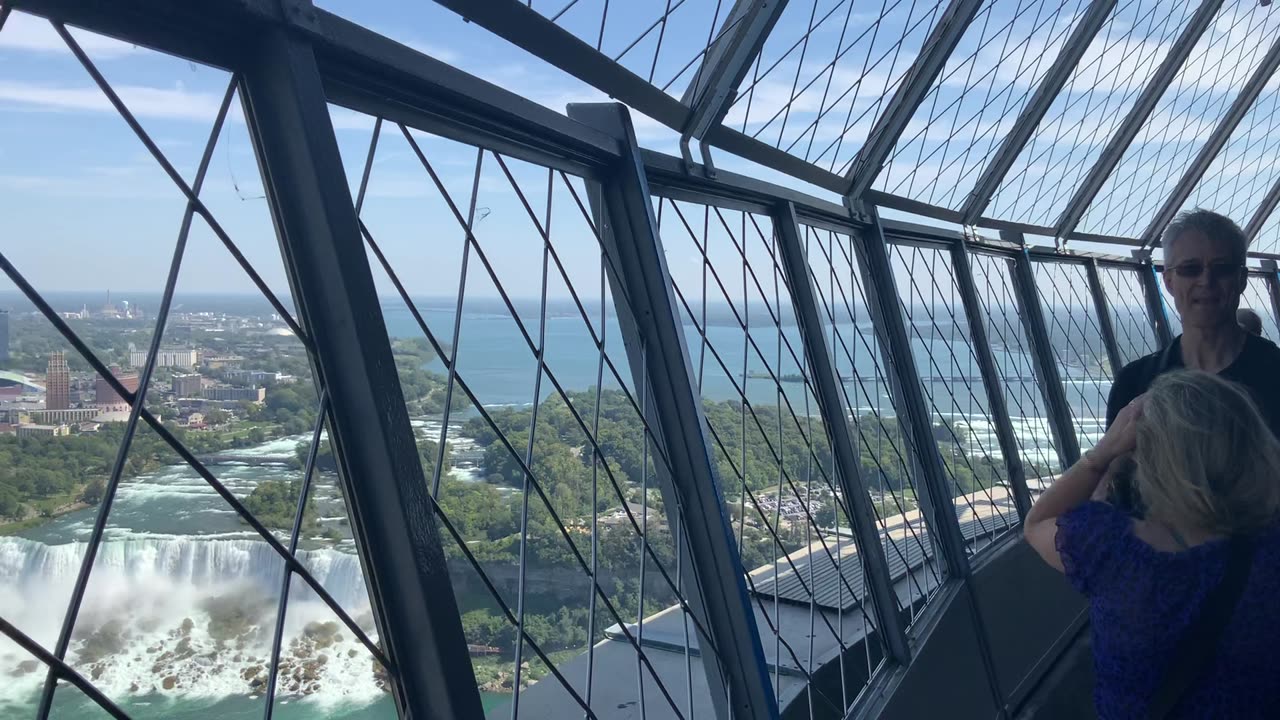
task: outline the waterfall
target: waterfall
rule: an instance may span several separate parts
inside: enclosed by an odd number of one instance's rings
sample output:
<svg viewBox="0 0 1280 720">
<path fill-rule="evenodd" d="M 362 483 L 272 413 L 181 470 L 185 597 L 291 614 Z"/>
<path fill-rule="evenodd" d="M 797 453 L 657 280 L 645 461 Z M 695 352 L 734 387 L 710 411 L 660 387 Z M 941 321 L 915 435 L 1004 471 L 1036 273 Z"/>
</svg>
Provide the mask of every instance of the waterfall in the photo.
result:
<svg viewBox="0 0 1280 720">
<path fill-rule="evenodd" d="M 138 535 L 106 541 L 100 546 L 68 655 L 71 665 L 112 695 L 159 693 L 190 696 L 253 695 L 263 690 L 285 562 L 264 542 L 254 539 Z M 369 701 L 379 696 L 378 683 L 368 652 L 296 575 L 291 586 L 284 632 L 280 685 L 281 695 L 305 695 L 316 701 Z M 86 547 L 84 543 L 50 545 L 17 537 L 0 537 L 0 615 L 46 647 L 53 648 Z M 298 552 L 300 562 L 368 634 L 374 634 L 362 572 L 356 555 L 328 548 Z M 28 702 L 43 678 L 24 651 L 0 635 L 0 676 L 14 681 L 0 684 L 0 708 Z"/>
</svg>

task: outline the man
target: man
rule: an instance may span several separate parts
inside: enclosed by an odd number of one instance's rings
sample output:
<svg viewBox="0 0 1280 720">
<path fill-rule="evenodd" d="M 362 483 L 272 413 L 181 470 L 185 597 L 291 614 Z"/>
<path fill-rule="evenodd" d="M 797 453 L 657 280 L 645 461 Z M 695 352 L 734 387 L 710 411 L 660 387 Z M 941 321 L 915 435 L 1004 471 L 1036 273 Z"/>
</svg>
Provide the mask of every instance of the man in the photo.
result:
<svg viewBox="0 0 1280 720">
<path fill-rule="evenodd" d="M 1248 240 L 1234 220 L 1203 208 L 1180 213 L 1165 230 L 1162 239 L 1165 261 L 1162 277 L 1182 321 L 1183 331 L 1168 347 L 1127 364 L 1115 377 L 1107 402 L 1106 424 L 1108 428 L 1123 408 L 1146 391 L 1159 374 L 1184 367 L 1213 373 L 1246 387 L 1276 437 L 1280 434 L 1280 348 L 1259 334 L 1251 333 L 1237 319 L 1240 298 L 1247 284 L 1246 259 Z M 1112 501 L 1136 514 L 1142 514 L 1130 483 L 1118 477 L 1111 489 Z"/>
<path fill-rule="evenodd" d="M 1268 340 L 1246 331 L 1237 320 L 1237 309 L 1247 281 L 1245 266 L 1248 240 L 1236 223 L 1221 214 L 1201 209 L 1180 213 L 1162 234 L 1165 259 L 1163 279 L 1182 321 L 1183 333 L 1166 348 L 1126 365 L 1115 378 L 1108 400 L 1106 421 L 1109 427 L 1123 407 L 1146 391 L 1155 376 L 1170 370 L 1184 367 L 1216 373 L 1247 388 L 1278 438 L 1280 432 L 1280 348 Z"/>
<path fill-rule="evenodd" d="M 1262 320 L 1259 314 L 1248 308 L 1239 308 L 1237 311 L 1237 323 L 1253 336 L 1262 336 Z"/>
</svg>

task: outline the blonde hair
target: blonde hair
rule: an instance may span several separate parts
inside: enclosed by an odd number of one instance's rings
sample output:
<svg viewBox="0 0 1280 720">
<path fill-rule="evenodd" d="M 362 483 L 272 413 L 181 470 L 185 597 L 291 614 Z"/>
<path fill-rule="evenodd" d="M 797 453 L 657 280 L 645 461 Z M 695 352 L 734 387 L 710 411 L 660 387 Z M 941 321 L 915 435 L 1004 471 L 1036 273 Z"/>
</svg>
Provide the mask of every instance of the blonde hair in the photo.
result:
<svg viewBox="0 0 1280 720">
<path fill-rule="evenodd" d="M 1194 528 L 1216 534 L 1250 533 L 1262 529 L 1280 519 L 1280 446 L 1252 400 L 1241 387 L 1210 373 L 1183 370 L 1159 375 L 1147 393 L 1142 414 L 1137 423 L 1136 487 L 1151 519 L 1176 528 Z"/>
</svg>

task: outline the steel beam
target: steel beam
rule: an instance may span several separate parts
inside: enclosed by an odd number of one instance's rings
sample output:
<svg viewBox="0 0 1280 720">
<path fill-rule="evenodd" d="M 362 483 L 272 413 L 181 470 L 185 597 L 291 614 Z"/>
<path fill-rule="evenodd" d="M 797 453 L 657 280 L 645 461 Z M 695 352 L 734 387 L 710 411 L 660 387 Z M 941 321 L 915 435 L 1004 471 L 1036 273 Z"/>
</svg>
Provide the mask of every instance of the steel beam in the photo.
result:
<svg viewBox="0 0 1280 720">
<path fill-rule="evenodd" d="M 701 141 L 712 126 L 720 123 L 729 109 L 748 70 L 760 51 L 765 40 L 787 5 L 787 0 L 737 0 L 727 16 L 718 36 L 709 47 L 693 80 L 684 93 L 681 102 L 692 110 L 683 131 L 682 142 L 691 137 Z"/>
<path fill-rule="evenodd" d="M 435 508 L 425 481 L 371 271 L 367 259 L 313 51 L 306 39 L 279 27 L 248 40 L 241 89 L 246 118 L 261 169 L 299 319 L 311 336 L 315 352 L 311 359 L 315 376 L 330 400 L 330 430 L 341 483 L 368 588 L 380 642 L 390 662 L 392 693 L 401 716 L 441 719 L 482 717 L 483 711 L 435 519 Z"/>
<path fill-rule="evenodd" d="M 965 541 L 960 529 L 941 454 L 938 450 L 931 423 L 932 417 L 912 350 L 909 333 L 903 315 L 883 227 L 874 207 L 862 211 L 871 221 L 870 229 L 856 234 L 861 276 L 868 295 L 867 302 L 883 355 L 890 368 L 890 380 L 904 434 L 909 435 L 912 458 L 920 473 L 917 485 L 922 509 L 927 517 L 931 535 L 951 578 L 966 579 L 970 573 Z"/>
<path fill-rule="evenodd" d="M 1173 340 L 1172 334 L 1163 297 L 1159 287 L 1160 280 L 1151 259 L 1149 251 L 1136 250 L 1133 254 L 1140 261 L 1139 276 L 1141 281 L 1148 318 L 1158 343 L 1161 348 L 1167 347 Z"/>
<path fill-rule="evenodd" d="M 816 390 L 815 395 L 823 422 L 829 433 L 836 470 L 847 513 L 867 575 L 877 630 L 885 642 L 888 656 L 901 665 L 909 664 L 911 656 L 898 608 L 898 600 L 890 577 L 874 511 L 867 488 L 861 476 L 858 446 L 849 426 L 849 416 L 841 397 L 840 381 L 826 337 L 826 327 L 821 317 L 817 295 L 813 284 L 806 250 L 793 204 L 784 201 L 776 206 L 772 215 L 785 277 Z"/>
<path fill-rule="evenodd" d="M 653 209 L 648 185 L 630 116 L 624 106 L 614 103 L 568 105 L 569 117 L 620 140 L 622 159 L 602 171 L 600 201 L 604 208 L 601 241 L 612 260 L 609 276 L 615 297 L 629 297 L 635 326 L 626 344 L 644 347 L 644 353 L 629 352 L 634 377 L 649 397 L 667 453 L 681 522 L 685 528 L 692 571 L 696 595 L 705 612 L 709 637 L 700 640 L 704 649 L 714 645 L 716 652 L 701 652 L 720 718 L 777 718 L 779 713 L 745 581 L 745 574 L 735 542 L 710 444 L 708 430 Z M 728 691 L 716 691 L 721 679 Z M 729 708 L 720 701 L 727 696 Z"/>
<path fill-rule="evenodd" d="M 1093 202 L 1104 183 L 1114 170 L 1144 124 L 1150 117 L 1156 105 L 1183 65 L 1203 34 L 1207 31 L 1225 0 L 1204 0 L 1201 4 L 1152 76 L 1121 125 L 1110 139 L 1097 160 L 1071 198 L 1056 226 L 1055 238 L 1064 239 L 1074 232 L 1089 205 Z"/>
<path fill-rule="evenodd" d="M 689 109 L 682 103 L 621 65 L 584 41 L 524 4 L 513 0 L 434 0 L 439 4 L 481 27 L 525 50 L 678 132 L 688 125 Z"/>
<path fill-rule="evenodd" d="M 1024 107 L 1013 127 L 979 177 L 962 208 L 962 225 L 972 225 L 982 216 L 1016 159 L 1021 153 L 1054 101 L 1059 95 L 1117 4 L 1117 0 L 1093 0 L 1080 18 L 1048 71 L 1044 76 L 1031 99 Z"/>
<path fill-rule="evenodd" d="M 1265 260 L 1260 264 L 1266 273 L 1265 279 L 1268 289 L 1269 297 L 1272 307 L 1272 316 L 1280 324 L 1280 267 L 1275 260 Z M 1276 326 L 1275 330 L 1280 331 L 1280 326 Z"/>
<path fill-rule="evenodd" d="M 855 158 L 846 176 L 850 183 L 844 194 L 855 202 L 861 201 L 865 192 L 870 189 L 912 117 L 937 79 L 958 43 L 983 4 L 982 0 L 952 0 L 937 24 L 923 45 L 919 55 L 869 133 L 868 139 Z"/>
<path fill-rule="evenodd" d="M 1008 479 L 1019 517 L 1024 519 L 1032 504 L 1018 442 L 1013 430 L 1004 392 L 1004 384 L 988 338 L 983 312 L 972 270 L 968 241 L 951 244 L 953 272 L 968 324 L 971 345 L 976 357 L 987 398 L 988 407 L 1004 460 Z"/>
<path fill-rule="evenodd" d="M 1086 274 L 1090 292 L 1098 320 L 1099 328 L 1111 368 L 1113 378 L 1125 364 L 1124 358 L 1119 349 L 1108 301 L 1100 280 L 1100 273 L 1096 259 L 1090 258 L 1085 261 Z"/>
<path fill-rule="evenodd" d="M 1047 328 L 1030 256 L 1025 249 L 1015 255 L 1013 277 L 1015 292 L 1018 297 L 1023 321 L 1037 371 L 1037 378 L 1047 406 L 1049 424 L 1063 467 L 1069 467 L 1080 458 L 1080 446 L 1075 430 L 1071 412 Z"/>
<path fill-rule="evenodd" d="M 1141 236 L 1143 246 L 1155 246 L 1160 234 L 1183 206 L 1246 115 L 1254 105 L 1257 99 L 1280 65 L 1280 40 L 1276 40 L 1272 45 L 1226 113 L 1221 119 L 1194 159 L 1186 169 L 1172 191 Z"/>
<path fill-rule="evenodd" d="M 1250 245 L 1257 237 L 1277 207 L 1280 203 L 1280 176 L 1275 180 L 1259 206 L 1252 215 L 1244 230 Z"/>
<path fill-rule="evenodd" d="M 967 545 L 960 528 L 953 496 L 948 485 L 945 466 L 933 433 L 932 416 L 915 359 L 901 305 L 883 226 L 874 207 L 859 208 L 853 204 L 852 212 L 865 216 L 871 225 L 867 230 L 855 235 L 860 271 L 868 296 L 867 301 L 883 354 L 889 366 L 894 398 L 905 407 L 897 408 L 902 431 L 911 437 L 912 459 L 919 473 L 920 508 L 927 519 L 930 537 L 952 580 L 960 584 L 969 597 L 970 616 L 993 701 L 1000 710 L 998 720 L 1008 718 L 1003 709 L 1005 698 L 996 673 L 985 621 L 977 603 Z"/>
</svg>

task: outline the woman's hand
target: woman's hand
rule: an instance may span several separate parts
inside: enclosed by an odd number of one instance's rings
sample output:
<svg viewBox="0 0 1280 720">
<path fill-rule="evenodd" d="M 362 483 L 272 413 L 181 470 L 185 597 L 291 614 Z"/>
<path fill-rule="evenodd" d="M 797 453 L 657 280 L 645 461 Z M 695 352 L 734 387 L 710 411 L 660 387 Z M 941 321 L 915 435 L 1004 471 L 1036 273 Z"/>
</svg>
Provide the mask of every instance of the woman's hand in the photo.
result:
<svg viewBox="0 0 1280 720">
<path fill-rule="evenodd" d="M 1137 421 L 1142 415 L 1145 396 L 1138 396 L 1119 412 L 1115 420 L 1102 438 L 1092 450 L 1101 469 L 1105 469 L 1114 460 L 1133 451 L 1136 446 L 1136 429 Z"/>
</svg>

